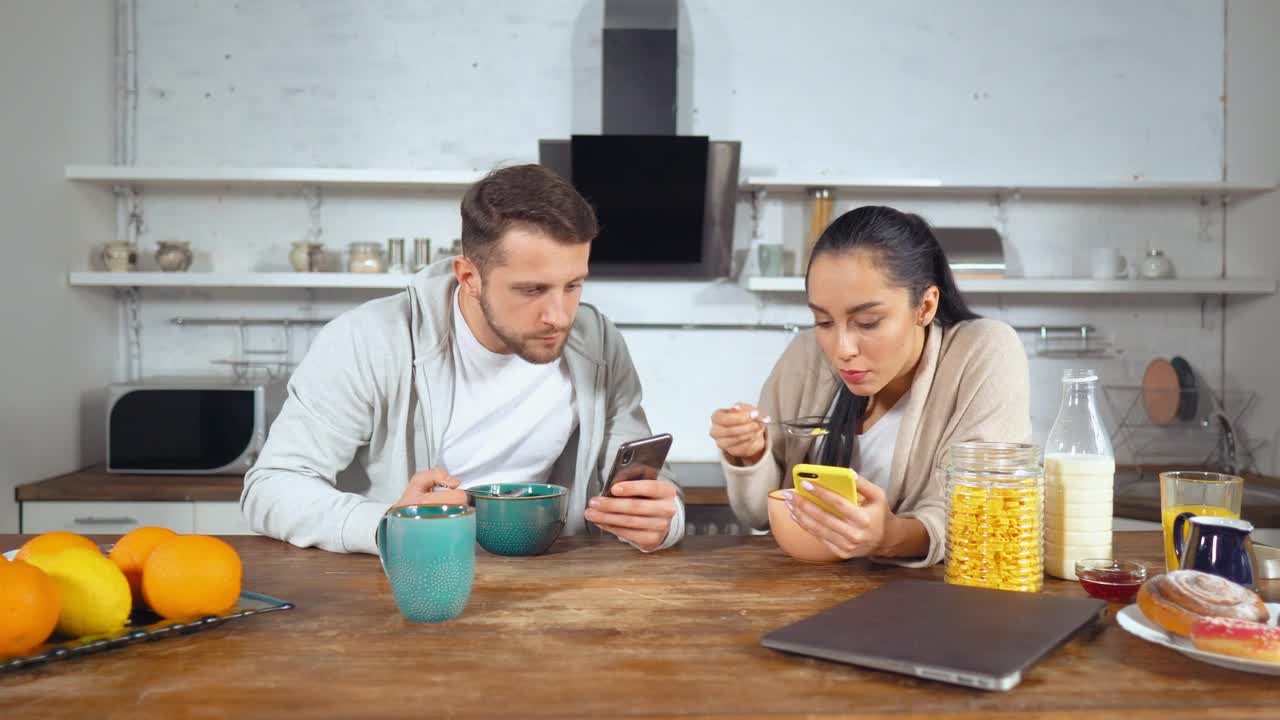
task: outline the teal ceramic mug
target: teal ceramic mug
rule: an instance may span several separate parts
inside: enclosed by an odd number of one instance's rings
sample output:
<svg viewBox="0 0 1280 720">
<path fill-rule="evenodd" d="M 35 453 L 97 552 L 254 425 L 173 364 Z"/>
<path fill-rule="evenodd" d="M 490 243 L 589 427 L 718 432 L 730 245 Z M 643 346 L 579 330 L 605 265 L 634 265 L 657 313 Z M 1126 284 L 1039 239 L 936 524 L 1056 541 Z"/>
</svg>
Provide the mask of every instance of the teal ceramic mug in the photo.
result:
<svg viewBox="0 0 1280 720">
<path fill-rule="evenodd" d="M 474 573 L 476 529 L 476 509 L 465 505 L 412 505 L 389 510 L 380 520 L 377 532 L 378 548 L 384 571 L 390 581 L 395 601 L 402 615 L 412 622 L 441 622 L 453 619 L 462 613 L 470 597 Z"/>
<path fill-rule="evenodd" d="M 483 548 L 493 554 L 508 556 L 526 556 L 543 554 L 554 542 L 564 528 L 568 507 L 567 488 L 558 485 L 529 483 L 506 483 L 478 486 L 466 489 L 470 504 L 476 508 L 476 539 Z"/>
</svg>

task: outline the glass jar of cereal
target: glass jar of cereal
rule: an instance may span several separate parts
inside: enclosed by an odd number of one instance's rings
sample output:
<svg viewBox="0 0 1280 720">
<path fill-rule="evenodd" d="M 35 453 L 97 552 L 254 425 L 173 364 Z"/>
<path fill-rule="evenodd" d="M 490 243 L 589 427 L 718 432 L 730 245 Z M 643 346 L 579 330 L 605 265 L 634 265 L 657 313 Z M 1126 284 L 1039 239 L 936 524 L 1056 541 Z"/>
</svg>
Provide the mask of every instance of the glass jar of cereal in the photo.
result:
<svg viewBox="0 0 1280 720">
<path fill-rule="evenodd" d="M 1017 591 L 1036 592 L 1042 588 L 1044 567 L 1043 546 L 1044 475 L 1039 449 L 1035 445 L 1007 443 L 967 442 L 951 446 L 946 469 L 947 526 L 946 581 L 950 583 Z"/>
</svg>

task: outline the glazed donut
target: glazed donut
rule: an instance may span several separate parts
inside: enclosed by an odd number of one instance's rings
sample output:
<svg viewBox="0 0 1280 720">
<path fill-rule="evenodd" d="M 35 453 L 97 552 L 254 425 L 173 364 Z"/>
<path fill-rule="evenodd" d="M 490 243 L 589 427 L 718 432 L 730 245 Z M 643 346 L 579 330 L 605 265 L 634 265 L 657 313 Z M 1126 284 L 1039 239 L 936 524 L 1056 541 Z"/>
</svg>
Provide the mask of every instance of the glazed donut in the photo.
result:
<svg viewBox="0 0 1280 720">
<path fill-rule="evenodd" d="M 1280 628 L 1261 623 L 1231 618 L 1206 618 L 1195 623 L 1192 627 L 1190 638 L 1194 646 L 1202 650 L 1255 660 L 1280 663 Z"/>
<path fill-rule="evenodd" d="M 1186 637 L 1190 636 L 1192 626 L 1201 619 L 1211 617 L 1232 618 L 1264 623 L 1269 617 L 1269 612 L 1262 600 L 1256 593 L 1221 577 L 1194 570 L 1176 570 L 1150 579 L 1139 589 L 1138 604 L 1145 616 L 1169 632 Z"/>
</svg>

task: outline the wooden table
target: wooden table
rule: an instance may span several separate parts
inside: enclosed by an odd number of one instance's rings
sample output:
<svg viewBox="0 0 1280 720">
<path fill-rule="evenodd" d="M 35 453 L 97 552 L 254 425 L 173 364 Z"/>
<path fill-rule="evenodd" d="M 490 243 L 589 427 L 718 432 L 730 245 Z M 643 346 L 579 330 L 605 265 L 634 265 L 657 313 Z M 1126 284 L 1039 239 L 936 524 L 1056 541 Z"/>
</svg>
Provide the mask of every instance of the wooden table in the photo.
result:
<svg viewBox="0 0 1280 720">
<path fill-rule="evenodd" d="M 228 538 L 245 560 L 245 588 L 293 601 L 297 609 L 246 619 L 198 634 L 0 674 L 0 713 L 4 718 L 441 717 L 759 716 L 978 717 L 1015 714 L 1065 718 L 1278 717 L 1280 686 L 1276 678 L 1218 669 L 1141 640 L 1106 621 L 1099 632 L 1075 639 L 1028 671 L 1021 685 L 1008 693 L 990 693 L 778 653 L 759 646 L 761 634 L 899 577 L 939 578 L 942 569 L 907 570 L 863 564 L 807 565 L 782 556 L 769 537 L 695 537 L 673 551 L 645 556 L 610 539 L 566 538 L 541 558 L 498 558 L 480 551 L 473 597 L 462 618 L 442 625 L 413 625 L 400 618 L 376 557 L 299 549 L 257 536 Z M 1130 532 L 1116 534 L 1117 555 L 1160 564 L 1158 533 Z M 1077 584 L 1050 580 L 1046 592 L 1084 596 Z M 24 538 L 0 535 L 0 548 L 16 547 Z"/>
</svg>

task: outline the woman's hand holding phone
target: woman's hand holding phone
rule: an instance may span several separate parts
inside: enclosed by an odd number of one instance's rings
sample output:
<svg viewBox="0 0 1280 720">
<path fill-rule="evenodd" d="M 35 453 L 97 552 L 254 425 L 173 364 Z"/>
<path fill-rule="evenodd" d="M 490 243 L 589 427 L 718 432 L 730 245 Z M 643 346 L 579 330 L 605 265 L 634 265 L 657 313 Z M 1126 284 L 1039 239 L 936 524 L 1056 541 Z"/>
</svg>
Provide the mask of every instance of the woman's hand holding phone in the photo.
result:
<svg viewBox="0 0 1280 720">
<path fill-rule="evenodd" d="M 794 490 L 785 491 L 786 504 L 794 520 L 809 533 L 821 540 L 839 557 L 846 559 L 882 554 L 881 547 L 886 538 L 886 529 L 896 518 L 889 509 L 883 489 L 858 475 L 856 485 L 860 502 L 856 504 L 821 485 L 804 480 L 808 485 L 804 489 L 835 510 L 834 514 L 801 496 Z"/>
</svg>

